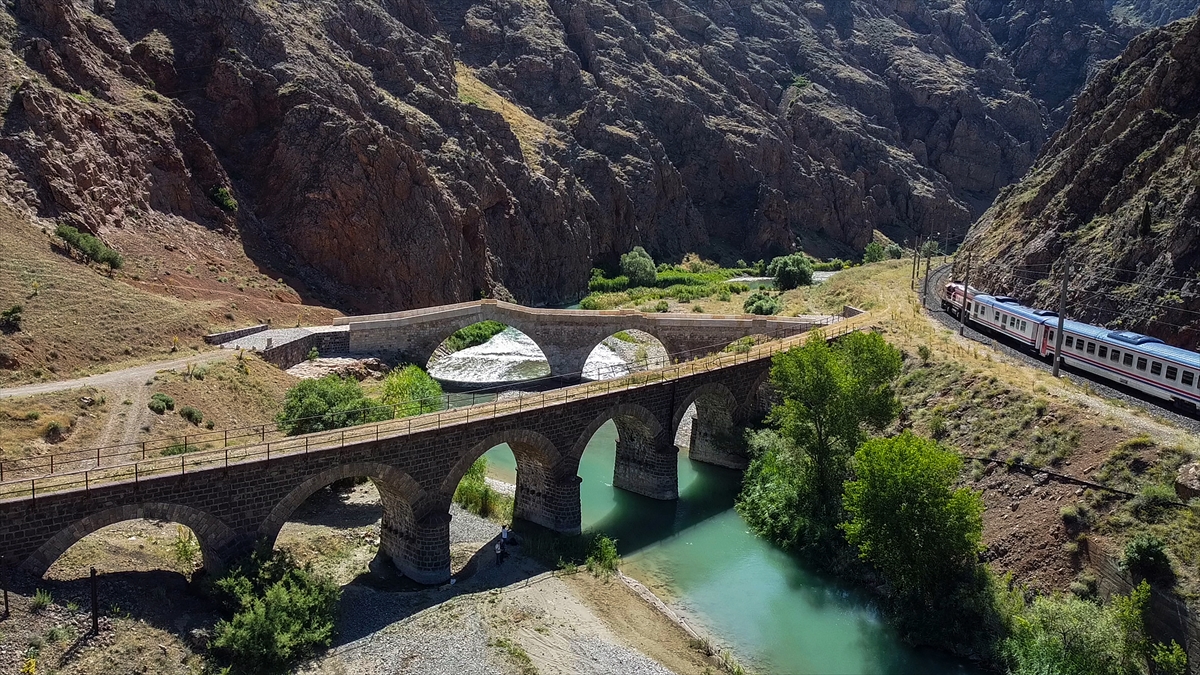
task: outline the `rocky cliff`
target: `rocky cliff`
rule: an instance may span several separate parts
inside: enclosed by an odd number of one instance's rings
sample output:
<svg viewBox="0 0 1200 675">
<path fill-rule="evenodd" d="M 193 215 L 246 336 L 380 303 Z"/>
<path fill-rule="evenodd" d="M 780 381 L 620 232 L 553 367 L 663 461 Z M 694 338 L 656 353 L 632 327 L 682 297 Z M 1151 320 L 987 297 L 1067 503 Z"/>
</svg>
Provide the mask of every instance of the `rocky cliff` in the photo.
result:
<svg viewBox="0 0 1200 675">
<path fill-rule="evenodd" d="M 1120 57 L 1103 68 L 1079 96 L 1066 126 L 1048 143 L 1028 176 L 1005 190 L 972 230 L 965 247 L 979 264 L 973 265 L 972 278 L 991 291 L 1009 293 L 1041 306 L 1056 307 L 1058 283 L 1068 257 L 1072 262 L 1068 315 L 1101 324 L 1134 328 L 1188 347 L 1200 345 L 1200 185 L 1200 17 L 1192 17 L 1146 33 L 1134 39 Z"/>
<path fill-rule="evenodd" d="M 642 244 L 661 257 L 694 250 L 727 260 L 767 256 L 799 246 L 822 255 L 861 250 L 876 228 L 900 239 L 922 232 L 963 232 L 1000 190 L 1025 172 L 1048 133 L 1048 110 L 1026 85 L 972 5 L 956 1 L 640 0 L 17 0 L 2 11 L 0 166 L 6 197 L 40 216 L 70 221 L 123 249 L 197 223 L 240 243 L 266 268 L 299 280 L 313 297 L 349 310 L 393 309 L 495 295 L 533 303 L 555 303 L 579 297 L 593 263 Z M 1048 90 L 1068 92 L 1078 72 Z"/>
</svg>

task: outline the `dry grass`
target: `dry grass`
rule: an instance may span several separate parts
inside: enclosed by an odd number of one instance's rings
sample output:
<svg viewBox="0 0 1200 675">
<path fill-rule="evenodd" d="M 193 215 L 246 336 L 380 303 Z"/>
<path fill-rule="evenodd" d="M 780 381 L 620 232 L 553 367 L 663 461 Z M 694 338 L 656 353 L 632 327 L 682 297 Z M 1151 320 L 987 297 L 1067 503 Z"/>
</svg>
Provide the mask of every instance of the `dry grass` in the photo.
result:
<svg viewBox="0 0 1200 675">
<path fill-rule="evenodd" d="M 458 87 L 458 94 L 460 101 L 501 114 L 518 140 L 526 164 L 535 169 L 539 167 L 544 145 L 558 143 L 554 130 L 505 98 L 486 84 L 478 79 L 469 67 L 461 63 L 456 63 L 455 77 Z"/>
<path fill-rule="evenodd" d="M 259 272 L 236 242 L 197 226 L 179 226 L 170 235 L 123 230 L 112 234 L 111 241 L 125 257 L 126 265 L 115 274 L 97 265 L 84 264 L 51 249 L 50 224 L 35 224 L 6 206 L 0 207 L 0 310 L 19 304 L 23 307 L 21 330 L 0 337 L 0 368 L 0 386 L 40 380 L 59 380 L 164 359 L 206 348 L 200 337 L 209 331 L 270 320 L 278 326 L 327 321 L 338 313 L 324 308 L 299 306 L 299 297 L 291 288 Z"/>
<path fill-rule="evenodd" d="M 94 445 L 108 415 L 118 412 L 113 408 L 120 408 L 119 402 L 110 401 L 105 393 L 89 388 L 17 399 L 0 399 L 0 460 L 22 459 Z M 93 402 L 90 406 L 80 402 L 84 397 L 91 398 Z M 50 431 L 56 423 L 61 432 L 55 434 Z"/>
</svg>

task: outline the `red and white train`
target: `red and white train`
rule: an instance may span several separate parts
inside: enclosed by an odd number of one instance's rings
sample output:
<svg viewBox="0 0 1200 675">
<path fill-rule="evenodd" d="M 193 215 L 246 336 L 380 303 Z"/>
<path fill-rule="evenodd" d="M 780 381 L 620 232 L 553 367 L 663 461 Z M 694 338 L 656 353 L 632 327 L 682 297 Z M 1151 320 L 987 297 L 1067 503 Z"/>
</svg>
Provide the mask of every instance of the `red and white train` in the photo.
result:
<svg viewBox="0 0 1200 675">
<path fill-rule="evenodd" d="M 1070 320 L 1063 320 L 1062 362 L 1101 378 L 1136 390 L 1194 412 L 1200 405 L 1200 353 L 1168 345 L 1159 339 L 1128 331 L 1118 331 Z M 1025 350 L 1047 359 L 1053 358 L 1059 316 L 1052 311 L 1024 306 L 1014 298 L 984 294 L 973 287 L 965 289 L 961 283 L 949 283 L 941 290 L 941 306 L 949 313 L 958 317 L 965 306 L 967 323 L 984 332 L 1004 336 Z"/>
</svg>

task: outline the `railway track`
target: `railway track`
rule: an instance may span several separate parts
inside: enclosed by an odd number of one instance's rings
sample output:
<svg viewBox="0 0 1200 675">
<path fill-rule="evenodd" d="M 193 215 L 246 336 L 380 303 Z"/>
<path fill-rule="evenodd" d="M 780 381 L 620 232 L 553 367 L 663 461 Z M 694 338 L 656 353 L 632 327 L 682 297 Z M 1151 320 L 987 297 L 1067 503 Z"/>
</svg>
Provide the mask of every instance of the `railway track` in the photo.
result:
<svg viewBox="0 0 1200 675">
<path fill-rule="evenodd" d="M 1110 383 L 1068 366 L 1063 366 L 1062 375 L 1078 385 L 1085 385 L 1103 397 L 1118 400 L 1130 407 L 1141 409 L 1165 421 L 1200 434 L 1200 419 L 1183 414 L 1133 390 L 1114 386 Z M 929 293 L 924 302 L 925 308 L 933 318 L 949 328 L 957 330 L 959 326 L 958 318 L 947 313 L 941 308 L 939 295 L 936 289 L 942 288 L 947 282 L 952 268 L 952 264 L 943 264 L 929 272 Z M 1016 348 L 1009 342 L 980 332 L 967 325 L 963 333 L 965 337 L 1005 354 L 1031 367 L 1050 372 L 1052 365 Z M 916 291 L 920 293 L 923 279 L 919 279 Z"/>
</svg>

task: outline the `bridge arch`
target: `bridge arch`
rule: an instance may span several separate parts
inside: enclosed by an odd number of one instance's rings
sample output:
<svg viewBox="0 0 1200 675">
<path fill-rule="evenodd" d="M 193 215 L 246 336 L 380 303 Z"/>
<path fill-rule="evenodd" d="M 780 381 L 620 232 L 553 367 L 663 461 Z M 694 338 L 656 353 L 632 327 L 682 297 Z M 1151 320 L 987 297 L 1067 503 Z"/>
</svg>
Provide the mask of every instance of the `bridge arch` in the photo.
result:
<svg viewBox="0 0 1200 675">
<path fill-rule="evenodd" d="M 431 506 L 423 488 L 404 471 L 385 464 L 361 462 L 338 465 L 318 473 L 296 487 L 274 507 L 258 528 L 258 539 L 263 546 L 273 546 L 285 522 L 313 494 L 339 480 L 364 477 L 370 479 L 379 493 L 382 512 L 379 553 L 388 557 L 403 574 L 423 583 L 437 583 L 449 576 L 448 538 L 444 556 L 437 553 L 442 538 L 435 536 L 441 521 L 435 514 L 430 514 Z"/>
<path fill-rule="evenodd" d="M 636 328 L 628 327 L 601 338 L 591 347 L 584 359 L 581 369 L 583 379 L 596 381 L 617 378 L 634 372 L 664 367 L 670 363 L 670 355 L 664 342 L 654 332 Z"/>
<path fill-rule="evenodd" d="M 621 404 L 612 407 L 597 415 L 580 436 L 569 454 L 573 465 L 577 465 L 591 438 L 606 422 L 613 421 L 617 430 L 616 456 L 614 469 L 613 486 L 656 499 L 673 500 L 678 498 L 678 478 L 677 453 L 671 444 L 667 431 L 652 412 L 638 404 Z"/>
<path fill-rule="evenodd" d="M 82 518 L 53 536 L 28 557 L 19 567 L 25 571 L 37 576 L 43 576 L 59 557 L 78 541 L 102 528 L 125 521 L 147 519 L 174 522 L 188 527 L 194 534 L 200 547 L 204 568 L 211 573 L 218 573 L 223 569 L 226 561 L 223 556 L 238 541 L 235 533 L 221 520 L 205 512 L 182 505 L 158 502 L 146 502 L 119 506 L 106 509 Z"/>
<path fill-rule="evenodd" d="M 549 353 L 543 344 L 547 340 L 529 325 L 523 328 L 504 321 L 477 316 L 465 318 L 433 334 L 429 355 L 421 363 L 433 377 L 443 382 L 466 387 L 536 379 L 560 373 L 562 367 L 555 369 Z M 504 351 L 490 354 L 485 344 L 493 340 L 502 340 Z M 473 338 L 464 348 L 452 349 L 456 334 L 461 338 Z M 468 333 L 459 332 L 479 326 L 478 330 Z"/>
<path fill-rule="evenodd" d="M 553 442 L 540 433 L 522 429 L 510 429 L 496 432 L 476 443 L 461 455 L 440 485 L 441 500 L 448 505 L 458 485 L 472 464 L 492 448 L 506 443 L 516 459 L 516 489 L 513 517 L 535 523 L 556 531 L 572 534 L 580 532 L 578 479 L 574 474 L 574 465 L 567 466 Z"/>
<path fill-rule="evenodd" d="M 689 459 L 730 468 L 746 468 L 747 459 L 737 439 L 733 437 L 735 420 L 739 409 L 739 401 L 728 387 L 720 383 L 707 383 L 690 391 L 675 411 L 672 425 L 674 442 L 680 449 L 687 448 Z"/>
</svg>

